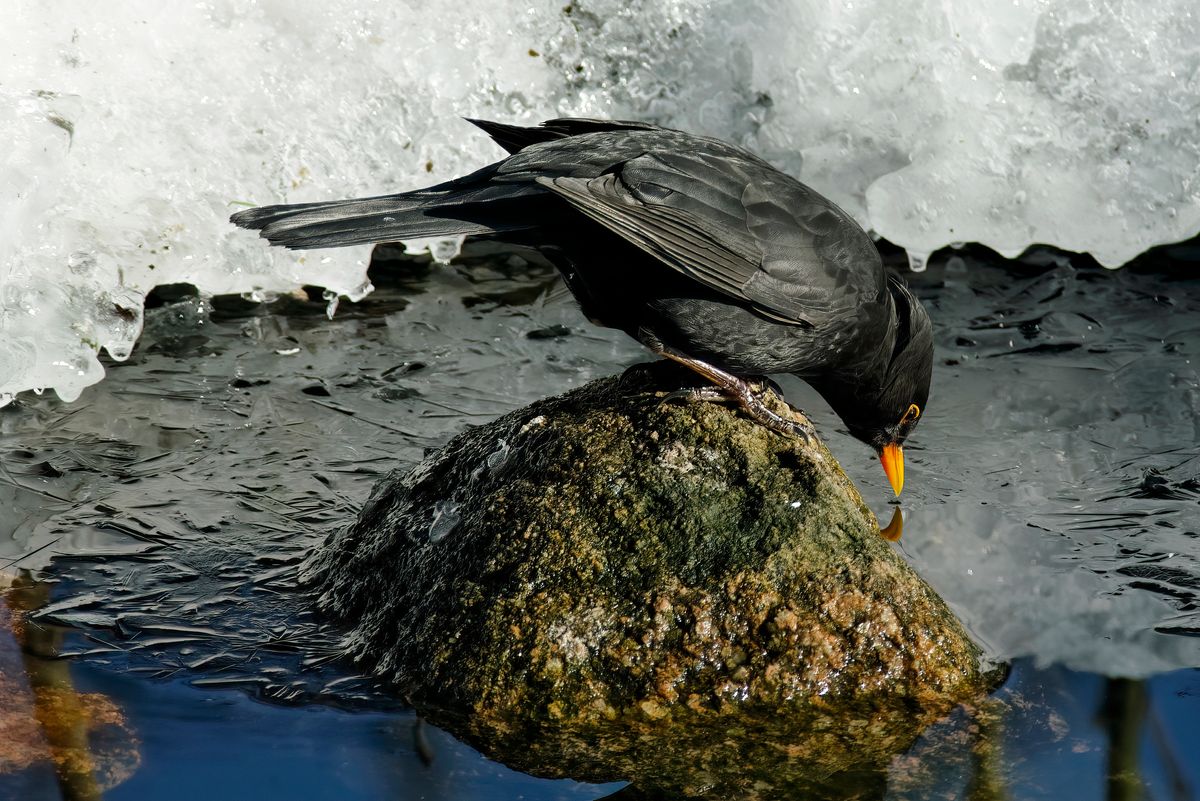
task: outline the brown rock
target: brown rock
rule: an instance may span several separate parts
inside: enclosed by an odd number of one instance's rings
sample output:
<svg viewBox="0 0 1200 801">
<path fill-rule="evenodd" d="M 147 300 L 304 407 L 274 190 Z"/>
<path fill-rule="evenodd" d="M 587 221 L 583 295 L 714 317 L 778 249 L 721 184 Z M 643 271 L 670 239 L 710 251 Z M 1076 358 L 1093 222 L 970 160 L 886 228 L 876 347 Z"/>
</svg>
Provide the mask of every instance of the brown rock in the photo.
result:
<svg viewBox="0 0 1200 801">
<path fill-rule="evenodd" d="M 348 646 L 431 718 L 499 760 L 536 774 L 591 780 L 632 779 L 643 791 L 769 797 L 809 790 L 859 787 L 877 780 L 874 769 L 908 746 L 927 723 L 991 686 L 977 649 L 945 605 L 880 536 L 876 521 L 824 445 L 779 436 L 720 404 L 662 401 L 679 378 L 646 372 L 625 380 L 605 379 L 465 432 L 417 468 L 382 480 L 354 525 L 327 544 L 308 566 L 325 610 L 354 623 Z"/>
</svg>

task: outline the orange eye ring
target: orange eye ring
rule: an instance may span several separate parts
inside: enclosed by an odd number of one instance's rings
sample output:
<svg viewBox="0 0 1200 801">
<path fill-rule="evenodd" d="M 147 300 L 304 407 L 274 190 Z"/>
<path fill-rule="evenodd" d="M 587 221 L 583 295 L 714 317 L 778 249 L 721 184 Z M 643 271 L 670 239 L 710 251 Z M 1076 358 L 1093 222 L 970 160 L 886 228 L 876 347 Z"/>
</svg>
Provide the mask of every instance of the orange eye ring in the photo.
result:
<svg viewBox="0 0 1200 801">
<path fill-rule="evenodd" d="M 899 425 L 903 426 L 911 423 L 915 423 L 920 416 L 921 412 L 920 407 L 915 404 L 910 404 L 900 421 Z"/>
</svg>

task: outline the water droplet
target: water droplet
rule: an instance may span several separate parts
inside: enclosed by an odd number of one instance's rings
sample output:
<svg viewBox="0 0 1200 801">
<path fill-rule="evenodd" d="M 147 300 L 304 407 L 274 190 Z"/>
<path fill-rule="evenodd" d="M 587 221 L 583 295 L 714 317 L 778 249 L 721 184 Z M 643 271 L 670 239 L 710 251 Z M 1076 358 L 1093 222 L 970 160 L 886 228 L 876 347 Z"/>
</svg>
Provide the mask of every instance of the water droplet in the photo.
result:
<svg viewBox="0 0 1200 801">
<path fill-rule="evenodd" d="M 339 296 L 337 292 L 328 289 L 323 291 L 323 298 L 327 301 L 326 315 L 331 321 L 334 317 L 339 304 Z"/>
<path fill-rule="evenodd" d="M 930 254 L 922 251 L 908 250 L 907 255 L 910 269 L 914 272 L 922 272 L 926 269 L 928 258 Z"/>
<path fill-rule="evenodd" d="M 374 291 L 374 286 L 369 280 L 365 280 L 364 282 L 350 290 L 343 293 L 351 302 L 359 302 L 369 294 Z"/>
<path fill-rule="evenodd" d="M 110 344 L 106 345 L 106 349 L 109 353 L 110 357 L 117 361 L 125 361 L 131 355 L 132 347 L 126 343 Z"/>
<path fill-rule="evenodd" d="M 459 513 L 460 504 L 446 500 L 438 502 L 435 506 L 434 517 L 429 529 L 428 540 L 431 543 L 439 542 L 451 533 L 459 524 L 461 517 Z"/>
<path fill-rule="evenodd" d="M 255 288 L 250 291 L 242 293 L 241 297 L 245 300 L 258 303 L 271 303 L 278 299 L 278 292 L 264 290 L 259 288 Z"/>
<path fill-rule="evenodd" d="M 494 470 L 502 466 L 507 462 L 509 455 L 509 448 L 505 440 L 501 439 L 497 448 L 487 457 L 486 462 L 488 468 Z"/>
<path fill-rule="evenodd" d="M 434 261 L 439 264 L 449 264 L 451 260 L 460 253 L 465 237 L 460 236 L 455 238 L 436 241 L 430 245 L 429 251 Z"/>
</svg>

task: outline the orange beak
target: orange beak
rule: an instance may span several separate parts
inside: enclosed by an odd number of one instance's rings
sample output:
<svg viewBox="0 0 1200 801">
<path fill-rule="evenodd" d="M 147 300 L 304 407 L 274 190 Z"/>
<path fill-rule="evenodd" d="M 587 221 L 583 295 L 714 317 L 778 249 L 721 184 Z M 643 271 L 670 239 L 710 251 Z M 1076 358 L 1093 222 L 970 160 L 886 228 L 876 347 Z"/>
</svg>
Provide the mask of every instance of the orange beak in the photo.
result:
<svg viewBox="0 0 1200 801">
<path fill-rule="evenodd" d="M 880 460 L 889 481 L 896 495 L 900 495 L 904 481 L 904 469 L 903 448 L 894 442 L 884 446 L 880 456 Z"/>
</svg>

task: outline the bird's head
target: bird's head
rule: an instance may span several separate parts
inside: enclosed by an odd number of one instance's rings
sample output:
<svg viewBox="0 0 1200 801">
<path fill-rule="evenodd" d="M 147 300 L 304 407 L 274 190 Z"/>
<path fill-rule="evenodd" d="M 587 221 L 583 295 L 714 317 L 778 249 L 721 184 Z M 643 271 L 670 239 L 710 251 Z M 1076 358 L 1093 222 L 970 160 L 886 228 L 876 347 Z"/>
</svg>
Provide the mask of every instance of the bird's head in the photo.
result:
<svg viewBox="0 0 1200 801">
<path fill-rule="evenodd" d="M 932 325 L 922 305 L 900 280 L 889 276 L 889 288 L 895 307 L 895 336 L 890 353 L 882 363 L 882 380 L 878 371 L 869 371 L 850 385 L 843 384 L 823 394 L 854 436 L 871 446 L 877 453 L 895 493 L 900 495 L 904 477 L 903 444 L 924 414 L 931 380 L 933 356 Z"/>
</svg>

